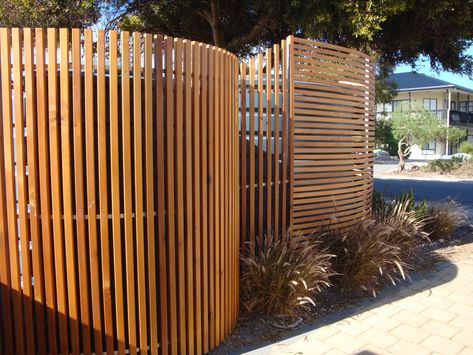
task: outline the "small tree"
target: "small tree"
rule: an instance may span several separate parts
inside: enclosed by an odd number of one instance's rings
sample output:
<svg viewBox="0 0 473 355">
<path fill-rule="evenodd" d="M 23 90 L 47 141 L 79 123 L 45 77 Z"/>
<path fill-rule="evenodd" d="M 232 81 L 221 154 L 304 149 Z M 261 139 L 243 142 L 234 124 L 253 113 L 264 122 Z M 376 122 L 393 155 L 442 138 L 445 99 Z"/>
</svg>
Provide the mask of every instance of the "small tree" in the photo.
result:
<svg viewBox="0 0 473 355">
<path fill-rule="evenodd" d="M 414 102 L 410 104 L 403 104 L 394 111 L 391 117 L 391 122 L 394 138 L 398 139 L 399 171 L 404 171 L 405 165 L 405 158 L 410 152 L 414 145 L 422 146 L 432 141 L 446 142 L 448 140 L 452 142 L 456 141 L 465 135 L 465 131 L 461 129 L 453 127 L 447 127 L 444 121 L 433 113 L 425 109 L 422 105 Z"/>
</svg>

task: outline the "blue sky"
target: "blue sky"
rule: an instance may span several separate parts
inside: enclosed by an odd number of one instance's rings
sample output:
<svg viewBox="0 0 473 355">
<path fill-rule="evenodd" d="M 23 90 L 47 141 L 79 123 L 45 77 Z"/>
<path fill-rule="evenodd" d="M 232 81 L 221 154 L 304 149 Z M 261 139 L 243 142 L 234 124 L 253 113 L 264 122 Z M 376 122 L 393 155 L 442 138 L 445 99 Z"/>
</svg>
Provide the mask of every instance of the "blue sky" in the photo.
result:
<svg viewBox="0 0 473 355">
<path fill-rule="evenodd" d="M 462 86 L 468 87 L 473 89 L 473 79 L 466 76 L 459 75 L 457 74 L 453 74 L 449 72 L 441 71 L 437 73 L 431 70 L 429 60 L 425 58 L 421 58 L 416 62 L 417 67 L 415 70 L 420 73 L 421 73 L 437 78 Z M 405 72 L 412 71 L 411 66 L 407 65 L 400 65 L 395 68 L 395 73 Z M 473 45 L 467 51 L 468 54 L 473 55 Z"/>
</svg>

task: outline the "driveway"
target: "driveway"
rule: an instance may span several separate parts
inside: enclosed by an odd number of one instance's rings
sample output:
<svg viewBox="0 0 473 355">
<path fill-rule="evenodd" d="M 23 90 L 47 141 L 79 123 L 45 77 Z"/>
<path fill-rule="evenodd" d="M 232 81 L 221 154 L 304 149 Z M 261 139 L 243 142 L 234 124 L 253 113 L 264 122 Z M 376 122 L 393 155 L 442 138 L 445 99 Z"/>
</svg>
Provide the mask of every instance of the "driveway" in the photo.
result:
<svg viewBox="0 0 473 355">
<path fill-rule="evenodd" d="M 416 200 L 421 200 L 438 201 L 451 198 L 469 208 L 473 208 L 473 181 L 441 181 L 410 179 L 404 179 L 382 178 L 376 177 L 374 183 L 375 189 L 381 192 L 387 197 L 407 191 L 413 190 Z"/>
</svg>

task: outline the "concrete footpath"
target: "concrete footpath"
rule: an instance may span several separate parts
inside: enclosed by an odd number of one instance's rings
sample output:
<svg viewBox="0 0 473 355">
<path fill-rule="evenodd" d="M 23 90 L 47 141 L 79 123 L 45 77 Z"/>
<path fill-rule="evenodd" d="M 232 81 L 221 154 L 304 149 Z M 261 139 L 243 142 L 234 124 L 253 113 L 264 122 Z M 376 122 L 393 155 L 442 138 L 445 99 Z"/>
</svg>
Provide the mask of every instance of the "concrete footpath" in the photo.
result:
<svg viewBox="0 0 473 355">
<path fill-rule="evenodd" d="M 423 274 L 416 274 L 413 282 L 386 289 L 375 299 L 365 301 L 355 306 L 333 314 L 299 331 L 298 335 L 249 352 L 249 354 L 401 354 L 473 354 L 473 257 L 468 256 L 454 262 L 444 261 L 436 265 L 436 270 Z"/>
</svg>

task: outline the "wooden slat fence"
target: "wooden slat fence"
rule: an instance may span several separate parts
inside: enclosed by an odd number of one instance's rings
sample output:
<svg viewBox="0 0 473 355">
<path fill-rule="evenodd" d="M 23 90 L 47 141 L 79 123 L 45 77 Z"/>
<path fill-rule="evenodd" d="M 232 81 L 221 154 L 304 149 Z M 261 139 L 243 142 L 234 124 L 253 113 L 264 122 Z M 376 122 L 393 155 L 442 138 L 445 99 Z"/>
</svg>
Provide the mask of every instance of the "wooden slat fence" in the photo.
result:
<svg viewBox="0 0 473 355">
<path fill-rule="evenodd" d="M 238 197 L 238 59 L 230 53 L 202 43 L 148 34 L 67 29 L 2 29 L 0 33 L 1 116 L 0 135 L 0 272 L 0 354 L 81 353 L 204 353 L 218 345 L 235 325 L 238 311 L 239 202 Z"/>
<path fill-rule="evenodd" d="M 290 198 L 292 202 L 290 213 L 290 223 L 293 234 L 307 235 L 318 229 L 325 228 L 341 228 L 349 226 L 359 219 L 367 217 L 371 212 L 371 196 L 373 185 L 374 114 L 374 64 L 370 57 L 358 51 L 315 41 L 296 38 L 292 38 L 290 43 L 291 101 L 291 139 L 294 143 L 291 147 L 291 187 Z"/>
<path fill-rule="evenodd" d="M 308 235 L 320 228 L 343 227 L 369 215 L 371 211 L 374 117 L 374 63 L 366 54 L 346 48 L 290 36 L 274 48 L 249 59 L 247 63 L 240 66 L 240 92 L 241 240 L 243 248 L 247 242 L 260 244 L 265 236 Z"/>
<path fill-rule="evenodd" d="M 126 32 L 59 29 L 1 29 L 0 34 L 0 237 L 0 353 L 80 354 L 103 353 L 201 354 L 215 348 L 234 328 L 238 315 L 239 254 L 244 251 L 248 241 L 261 245 L 265 236 L 307 235 L 320 228 L 345 227 L 370 214 L 373 156 L 374 69 L 372 60 L 363 53 L 324 43 L 290 37 L 242 64 L 232 53 L 201 43 L 166 36 Z"/>
</svg>

